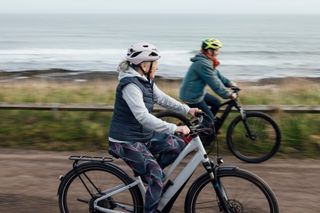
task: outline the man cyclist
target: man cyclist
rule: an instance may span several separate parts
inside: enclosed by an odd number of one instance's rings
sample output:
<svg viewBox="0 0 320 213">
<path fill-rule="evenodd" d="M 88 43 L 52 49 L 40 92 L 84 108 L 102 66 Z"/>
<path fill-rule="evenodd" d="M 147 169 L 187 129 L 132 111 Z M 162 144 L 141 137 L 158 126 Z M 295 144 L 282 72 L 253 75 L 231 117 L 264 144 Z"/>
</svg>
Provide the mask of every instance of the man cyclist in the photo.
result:
<svg viewBox="0 0 320 213">
<path fill-rule="evenodd" d="M 205 91 L 205 86 L 207 85 L 218 95 L 222 98 L 226 99 L 230 98 L 235 100 L 237 98 L 237 94 L 231 92 L 226 88 L 236 86 L 236 84 L 223 76 L 217 68 L 219 64 L 217 57 L 219 53 L 219 49 L 222 47 L 222 43 L 218 40 L 213 38 L 207 38 L 202 43 L 200 52 L 191 59 L 192 63 L 187 72 L 182 82 L 179 95 L 181 100 L 186 103 L 191 107 L 197 107 L 203 111 L 209 116 L 211 121 L 208 120 L 208 122 L 212 122 L 220 104 L 220 100 L 216 97 L 210 94 Z"/>
</svg>

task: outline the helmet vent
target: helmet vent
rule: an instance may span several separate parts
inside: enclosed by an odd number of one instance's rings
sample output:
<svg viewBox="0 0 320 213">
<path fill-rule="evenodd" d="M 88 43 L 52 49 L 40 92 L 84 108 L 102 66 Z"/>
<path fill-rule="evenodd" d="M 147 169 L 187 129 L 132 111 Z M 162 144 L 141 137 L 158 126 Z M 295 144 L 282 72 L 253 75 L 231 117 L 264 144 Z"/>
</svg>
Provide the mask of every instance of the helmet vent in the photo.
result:
<svg viewBox="0 0 320 213">
<path fill-rule="evenodd" d="M 151 56 L 157 56 L 159 55 L 155 52 L 152 52 L 148 55 Z"/>
<path fill-rule="evenodd" d="M 132 54 L 134 50 L 131 48 L 128 50 L 127 56 L 131 55 Z"/>
<path fill-rule="evenodd" d="M 142 51 L 137 52 L 133 53 L 131 57 L 135 57 L 142 53 Z"/>
<path fill-rule="evenodd" d="M 148 45 L 143 45 L 144 48 L 148 48 L 150 46 Z"/>
</svg>

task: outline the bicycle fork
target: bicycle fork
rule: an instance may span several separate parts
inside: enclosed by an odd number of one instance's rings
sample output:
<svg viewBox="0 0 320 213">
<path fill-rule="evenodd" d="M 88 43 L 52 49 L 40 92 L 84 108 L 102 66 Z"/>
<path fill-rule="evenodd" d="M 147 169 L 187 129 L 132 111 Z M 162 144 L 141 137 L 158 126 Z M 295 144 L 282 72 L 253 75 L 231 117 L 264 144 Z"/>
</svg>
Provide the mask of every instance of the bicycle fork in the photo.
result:
<svg viewBox="0 0 320 213">
<path fill-rule="evenodd" d="M 249 125 L 247 121 L 247 117 L 246 113 L 241 106 L 237 105 L 235 106 L 239 112 L 241 116 L 241 119 L 244 125 L 246 132 L 246 137 L 251 138 L 249 139 L 254 140 L 256 139 L 256 135 L 252 134 L 251 129 L 250 131 Z"/>
<path fill-rule="evenodd" d="M 209 175 L 214 189 L 219 200 L 219 202 L 218 202 L 220 210 L 223 210 L 223 212 L 228 213 L 233 213 L 231 206 L 230 206 L 228 201 L 228 197 L 226 193 L 222 184 L 221 184 L 217 174 L 218 174 L 219 166 L 215 166 L 213 162 L 207 162 L 203 164 L 206 170 Z M 222 158 L 218 158 L 218 165 L 222 164 L 223 161 Z M 232 169 L 234 168 L 233 166 Z"/>
</svg>

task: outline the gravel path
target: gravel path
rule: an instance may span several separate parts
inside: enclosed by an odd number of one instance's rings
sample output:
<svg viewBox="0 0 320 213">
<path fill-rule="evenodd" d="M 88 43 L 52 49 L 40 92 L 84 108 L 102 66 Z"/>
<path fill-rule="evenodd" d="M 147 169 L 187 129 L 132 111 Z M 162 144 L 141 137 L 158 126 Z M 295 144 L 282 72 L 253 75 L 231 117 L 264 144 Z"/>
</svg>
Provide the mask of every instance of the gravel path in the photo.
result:
<svg viewBox="0 0 320 213">
<path fill-rule="evenodd" d="M 71 167 L 71 162 L 67 159 L 69 155 L 76 154 L 102 156 L 104 153 L 91 153 L 79 152 L 75 153 L 61 152 L 26 151 L 22 150 L 0 149 L 0 212 L 14 212 L 35 213 L 33 212 L 52 213 L 59 212 L 58 208 L 56 195 L 59 182 L 58 178 L 60 174 L 65 174 Z M 265 180 L 271 186 L 278 198 L 281 212 L 300 213 L 312 213 L 320 211 L 320 160 L 306 159 L 302 160 L 294 159 L 273 159 L 261 164 L 249 164 L 243 163 L 231 156 L 223 158 L 227 164 L 234 164 L 255 173 Z M 188 185 L 182 193 L 175 204 L 172 212 L 183 213 L 184 198 Z M 192 181 L 203 171 L 200 167 L 190 180 Z M 118 159 L 117 164 L 127 170 L 129 169 Z"/>
</svg>

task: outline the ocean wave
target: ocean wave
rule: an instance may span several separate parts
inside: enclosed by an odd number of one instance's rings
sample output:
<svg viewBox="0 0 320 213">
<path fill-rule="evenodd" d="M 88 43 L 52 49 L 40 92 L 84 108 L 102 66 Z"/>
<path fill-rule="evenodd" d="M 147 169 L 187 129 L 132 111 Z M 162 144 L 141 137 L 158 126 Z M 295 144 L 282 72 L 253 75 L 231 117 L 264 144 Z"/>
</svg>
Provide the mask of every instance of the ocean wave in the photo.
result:
<svg viewBox="0 0 320 213">
<path fill-rule="evenodd" d="M 0 55 L 118 55 L 126 55 L 126 49 L 107 48 L 87 49 L 75 49 L 53 48 L 32 48 L 28 49 L 25 48 L 21 49 L 0 49 Z M 254 50 L 233 50 L 223 49 L 221 54 L 234 54 L 241 55 L 245 54 L 266 55 L 290 55 L 294 54 L 303 55 L 320 55 L 320 50 L 296 50 L 298 51 L 292 50 L 258 50 L 260 49 Z M 200 52 L 198 50 L 189 50 L 165 49 L 159 51 L 163 55 L 194 55 Z"/>
<path fill-rule="evenodd" d="M 67 49 L 59 48 L 61 49 L 49 48 L 33 48 L 31 49 L 0 49 L 0 54 L 3 55 L 84 55 L 111 54 L 125 54 L 126 51 L 122 49 Z"/>
<path fill-rule="evenodd" d="M 221 52 L 221 54 L 234 54 L 241 55 L 245 54 L 245 55 L 249 54 L 260 55 L 293 55 L 291 54 L 298 55 L 319 55 L 320 53 L 320 51 L 318 50 L 258 50 L 260 49 L 254 50 L 233 50 L 223 49 Z M 195 54 L 199 53 L 199 50 L 192 50 L 188 52 L 191 54 Z"/>
<path fill-rule="evenodd" d="M 31 48 L 27 49 L 0 49 L 0 70 L 12 71 L 57 68 L 82 71 L 84 70 L 103 71 L 109 71 L 116 70 L 118 63 L 125 58 L 126 49 L 114 48 L 77 49 L 70 48 Z M 320 61 L 315 60 L 318 55 L 303 57 L 296 57 L 291 53 L 295 51 L 277 51 L 288 55 L 273 57 L 266 57 L 258 52 L 267 53 L 272 53 L 275 51 L 264 51 L 238 50 L 240 51 L 227 50 L 226 54 L 222 53 L 220 69 L 227 71 L 231 70 L 230 75 L 239 78 L 243 77 L 254 78 L 250 74 L 259 75 L 267 69 L 268 75 L 275 76 L 279 75 L 279 70 L 283 73 L 291 73 L 293 69 L 297 69 L 293 75 L 299 75 L 301 70 L 306 71 L 305 75 L 319 75 L 319 71 L 315 71 L 311 69 L 320 67 Z M 190 64 L 190 59 L 194 54 L 198 53 L 198 50 L 174 49 L 165 49 L 161 51 L 162 57 L 160 61 L 159 70 L 159 74 L 169 77 L 183 77 Z M 302 51 L 301 54 L 310 53 L 314 53 L 318 51 Z M 246 57 L 249 52 L 258 56 Z M 243 74 L 239 76 L 239 70 L 243 70 Z M 230 53 L 236 54 L 237 56 L 231 55 Z"/>
<path fill-rule="evenodd" d="M 223 50 L 223 53 L 228 54 L 238 54 L 238 55 L 242 54 L 246 54 L 263 55 L 319 55 L 320 53 L 320 51 L 316 50 L 311 50 L 307 51 L 305 50 L 301 51 L 299 50 L 295 51 L 291 50 Z"/>
</svg>

